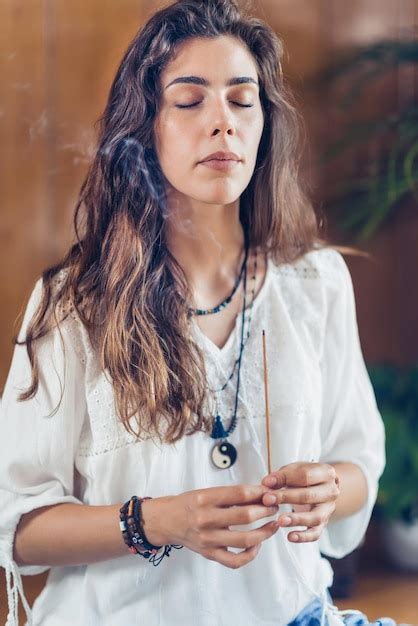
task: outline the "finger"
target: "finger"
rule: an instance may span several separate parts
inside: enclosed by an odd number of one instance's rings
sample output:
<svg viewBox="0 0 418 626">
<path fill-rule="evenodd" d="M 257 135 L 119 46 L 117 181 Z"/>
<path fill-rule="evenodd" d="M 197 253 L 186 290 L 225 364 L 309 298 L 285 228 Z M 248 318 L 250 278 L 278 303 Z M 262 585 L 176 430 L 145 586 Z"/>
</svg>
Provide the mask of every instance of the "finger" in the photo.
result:
<svg viewBox="0 0 418 626">
<path fill-rule="evenodd" d="M 277 513 L 279 509 L 278 505 L 268 506 L 254 504 L 254 505 L 233 506 L 228 508 L 215 508 L 211 510 L 208 520 L 203 527 L 224 528 L 234 525 L 248 524 L 263 518 L 268 517 Z"/>
<path fill-rule="evenodd" d="M 247 549 L 259 544 L 263 541 L 270 537 L 277 531 L 279 527 L 276 521 L 271 521 L 258 528 L 248 531 L 218 530 L 201 533 L 201 540 L 204 548 L 219 547 L 228 547 L 245 548 Z"/>
<path fill-rule="evenodd" d="M 292 511 L 294 512 L 298 512 L 303 511 L 301 512 L 311 511 L 314 506 L 317 506 L 315 505 L 307 504 L 303 505 L 293 504 L 292 507 Z"/>
<path fill-rule="evenodd" d="M 260 502 L 262 497 L 268 490 L 265 486 L 261 485 L 240 484 L 232 486 L 218 487 L 209 488 L 200 490 L 197 496 L 198 500 L 198 504 L 205 505 L 226 506 L 254 503 Z"/>
<path fill-rule="evenodd" d="M 324 524 L 319 525 L 304 531 L 298 531 L 289 533 L 287 537 L 289 541 L 296 543 L 310 542 L 318 540 L 324 528 Z"/>
<path fill-rule="evenodd" d="M 336 471 L 333 466 L 325 463 L 302 463 L 298 462 L 285 465 L 276 472 L 271 473 L 261 481 L 264 486 L 279 488 L 286 487 L 305 487 L 331 481 L 336 479 Z"/>
<path fill-rule="evenodd" d="M 335 500 L 338 496 L 340 492 L 334 480 L 330 483 L 325 483 L 308 487 L 296 488 L 286 488 L 278 490 L 270 490 L 262 499 L 262 503 L 266 505 L 289 503 L 287 504 L 316 504 L 328 501 Z"/>
<path fill-rule="evenodd" d="M 255 558 L 259 551 L 261 544 L 258 545 L 242 551 L 238 553 L 229 552 L 226 548 L 214 548 L 208 553 L 203 555 L 212 560 L 214 560 L 229 568 L 236 569 L 245 565 L 250 562 Z"/>
<path fill-rule="evenodd" d="M 335 509 L 335 504 L 333 503 L 323 503 L 316 506 L 310 511 L 308 512 L 286 513 L 278 518 L 278 522 L 281 527 L 292 526 L 305 526 L 309 528 L 315 527 L 327 523 L 331 515 Z M 305 530 L 300 532 L 306 532 Z"/>
</svg>

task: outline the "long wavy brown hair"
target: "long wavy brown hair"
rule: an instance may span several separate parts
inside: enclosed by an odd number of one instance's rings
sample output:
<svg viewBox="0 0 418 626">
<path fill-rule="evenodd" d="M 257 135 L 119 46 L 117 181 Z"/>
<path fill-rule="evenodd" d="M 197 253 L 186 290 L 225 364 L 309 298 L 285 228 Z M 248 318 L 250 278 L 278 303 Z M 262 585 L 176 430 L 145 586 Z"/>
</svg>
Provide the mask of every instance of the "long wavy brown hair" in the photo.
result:
<svg viewBox="0 0 418 626">
<path fill-rule="evenodd" d="M 40 303 L 27 329 L 25 340 L 15 343 L 26 345 L 32 369 L 31 385 L 18 398 L 23 401 L 35 395 L 40 381 L 34 343 L 66 318 L 64 303 L 70 303 L 87 329 L 91 343 L 112 381 L 118 418 L 129 432 L 137 436 L 157 435 L 160 441 L 173 442 L 198 430 L 210 430 L 212 417 L 205 414 L 206 379 L 203 355 L 191 337 L 188 313 L 191 297 L 184 272 L 167 247 L 165 237 L 166 198 L 162 172 L 154 148 L 153 128 L 160 100 L 160 75 L 164 67 L 173 57 L 179 44 L 193 37 L 233 36 L 245 44 L 252 54 L 257 67 L 265 122 L 253 175 L 248 186 L 240 197 L 240 220 L 252 246 L 258 246 L 278 263 L 292 262 L 315 247 L 327 245 L 320 236 L 316 215 L 306 192 L 302 190 L 298 170 L 303 138 L 303 123 L 283 78 L 281 67 L 282 41 L 266 23 L 241 11 L 235 0 L 179 0 L 155 13 L 139 31 L 129 46 L 116 73 L 104 112 L 97 124 L 99 133 L 96 153 L 81 188 L 74 215 L 75 242 L 61 261 L 43 272 L 43 289 Z M 53 288 L 54 277 L 64 269 L 64 278 L 58 289 Z"/>
</svg>

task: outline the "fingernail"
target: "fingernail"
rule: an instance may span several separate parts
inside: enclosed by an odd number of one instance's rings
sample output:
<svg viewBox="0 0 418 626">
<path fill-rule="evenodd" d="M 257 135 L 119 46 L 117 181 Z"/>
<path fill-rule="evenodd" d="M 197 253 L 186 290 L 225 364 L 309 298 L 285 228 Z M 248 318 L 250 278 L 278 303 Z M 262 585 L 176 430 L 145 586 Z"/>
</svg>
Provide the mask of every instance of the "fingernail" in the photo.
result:
<svg viewBox="0 0 418 626">
<path fill-rule="evenodd" d="M 277 485 L 277 478 L 273 476 L 269 476 L 265 478 L 263 482 L 266 486 L 271 487 L 273 487 Z"/>
<path fill-rule="evenodd" d="M 297 534 L 295 535 L 290 535 L 290 539 L 293 541 L 299 541 L 300 536 Z"/>
<path fill-rule="evenodd" d="M 268 494 L 264 497 L 265 503 L 266 501 L 268 505 L 273 504 L 277 502 L 277 497 L 273 494 Z"/>
<path fill-rule="evenodd" d="M 280 521 L 282 526 L 288 526 L 292 523 L 292 519 L 289 517 L 282 517 Z"/>
</svg>

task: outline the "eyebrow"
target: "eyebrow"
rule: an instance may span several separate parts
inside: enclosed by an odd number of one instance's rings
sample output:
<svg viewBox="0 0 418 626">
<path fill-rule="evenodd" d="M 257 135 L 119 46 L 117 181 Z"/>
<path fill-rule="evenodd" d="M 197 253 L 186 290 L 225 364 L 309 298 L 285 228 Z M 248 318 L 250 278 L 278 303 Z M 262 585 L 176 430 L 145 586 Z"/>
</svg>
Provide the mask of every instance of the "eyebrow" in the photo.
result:
<svg viewBox="0 0 418 626">
<path fill-rule="evenodd" d="M 202 85 L 207 87 L 211 85 L 211 83 L 202 77 L 196 76 L 182 76 L 175 79 L 168 84 L 165 88 L 166 89 L 170 86 L 177 83 L 182 83 Z M 258 86 L 258 82 L 254 78 L 245 76 L 241 76 L 239 77 L 234 77 L 228 80 L 226 83 L 227 86 L 242 84 L 252 83 Z"/>
</svg>

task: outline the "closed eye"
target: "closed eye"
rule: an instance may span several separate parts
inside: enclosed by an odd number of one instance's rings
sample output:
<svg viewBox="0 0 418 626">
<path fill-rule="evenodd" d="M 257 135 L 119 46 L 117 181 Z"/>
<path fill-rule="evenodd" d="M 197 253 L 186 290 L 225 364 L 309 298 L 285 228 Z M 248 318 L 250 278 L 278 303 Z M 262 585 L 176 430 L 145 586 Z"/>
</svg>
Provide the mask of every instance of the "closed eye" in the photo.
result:
<svg viewBox="0 0 418 626">
<path fill-rule="evenodd" d="M 200 104 L 201 102 L 202 101 L 197 101 L 199 102 L 192 103 L 188 105 L 184 105 L 180 104 L 174 105 L 178 108 L 189 108 L 194 107 Z M 244 104 L 236 102 L 232 102 L 232 104 L 236 104 L 235 105 L 240 107 L 249 108 L 255 106 L 252 104 Z"/>
</svg>

